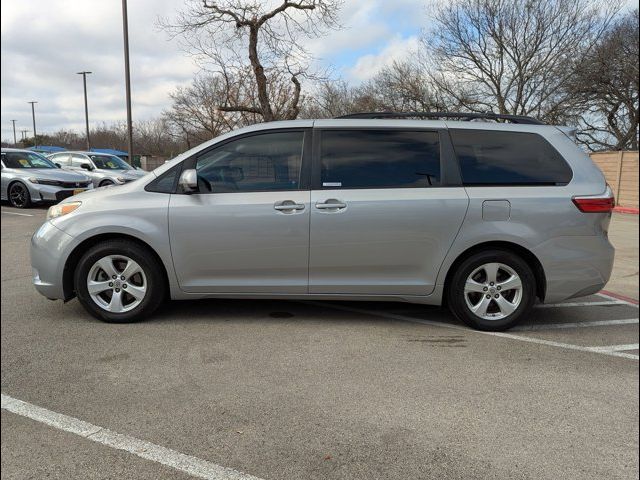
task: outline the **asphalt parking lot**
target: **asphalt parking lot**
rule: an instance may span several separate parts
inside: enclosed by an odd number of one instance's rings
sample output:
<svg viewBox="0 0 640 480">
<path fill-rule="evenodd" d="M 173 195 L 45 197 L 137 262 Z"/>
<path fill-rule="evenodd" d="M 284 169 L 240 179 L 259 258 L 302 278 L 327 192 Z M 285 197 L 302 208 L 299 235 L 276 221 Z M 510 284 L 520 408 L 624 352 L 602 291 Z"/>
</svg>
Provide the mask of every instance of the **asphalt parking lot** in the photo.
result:
<svg viewBox="0 0 640 480">
<path fill-rule="evenodd" d="M 527 323 L 506 333 L 480 333 L 460 325 L 443 309 L 406 304 L 213 300 L 169 303 L 148 322 L 129 325 L 103 324 L 88 316 L 77 302 L 49 302 L 32 288 L 28 249 L 30 236 L 45 218 L 45 208 L 18 211 L 2 205 L 2 478 L 109 478 L 322 479 L 362 479 L 577 478 L 638 479 L 638 230 L 638 216 L 615 216 L 610 236 L 619 249 L 614 278 L 607 288 L 632 299 L 598 295 L 551 307 L 539 306 Z"/>
</svg>

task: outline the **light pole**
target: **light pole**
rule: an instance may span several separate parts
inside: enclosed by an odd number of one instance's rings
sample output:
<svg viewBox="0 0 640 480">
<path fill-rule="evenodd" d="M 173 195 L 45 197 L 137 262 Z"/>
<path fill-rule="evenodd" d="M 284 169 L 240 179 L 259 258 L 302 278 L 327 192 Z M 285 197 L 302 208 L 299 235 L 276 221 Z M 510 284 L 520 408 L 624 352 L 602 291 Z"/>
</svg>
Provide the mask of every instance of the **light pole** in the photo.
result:
<svg viewBox="0 0 640 480">
<path fill-rule="evenodd" d="M 131 95 L 130 76 L 129 53 L 128 29 L 127 0 L 122 0 L 123 31 L 124 49 L 125 73 L 126 102 L 127 114 L 127 128 L 128 150 L 128 155 L 129 163 L 133 165 L 133 152 L 132 129 Z"/>
<path fill-rule="evenodd" d="M 21 140 L 23 141 L 27 138 L 26 135 L 29 131 L 30 130 L 23 129 L 21 131 L 20 129 L 21 135 Z"/>
<path fill-rule="evenodd" d="M 33 127 L 34 137 L 34 142 L 36 146 L 37 144 L 37 137 L 36 128 L 35 113 L 35 109 L 34 105 L 39 102 L 35 101 L 28 101 L 30 102 L 27 102 L 31 104 L 32 114 Z"/>
<path fill-rule="evenodd" d="M 87 90 L 86 75 L 93 73 L 89 71 L 76 72 L 78 74 L 83 76 L 84 97 L 85 113 L 86 135 L 86 147 L 88 152 L 90 149 L 90 134 L 89 130 L 88 109 Z"/>
<path fill-rule="evenodd" d="M 15 120 L 9 120 L 11 121 L 13 126 L 13 130 L 14 146 L 18 145 L 17 144 L 16 131 L 16 122 L 17 120 L 13 119 Z"/>
</svg>

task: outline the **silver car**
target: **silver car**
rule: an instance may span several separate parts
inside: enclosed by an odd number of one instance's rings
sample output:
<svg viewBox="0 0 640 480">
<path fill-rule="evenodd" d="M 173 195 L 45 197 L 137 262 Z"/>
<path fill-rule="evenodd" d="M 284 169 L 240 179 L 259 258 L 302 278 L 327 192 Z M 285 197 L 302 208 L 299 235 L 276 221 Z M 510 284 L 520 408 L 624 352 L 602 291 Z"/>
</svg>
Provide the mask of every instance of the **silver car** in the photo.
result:
<svg viewBox="0 0 640 480">
<path fill-rule="evenodd" d="M 356 118 L 275 122 L 255 125 L 220 136 L 177 157 L 142 180 L 121 187 L 85 193 L 50 209 L 46 223 L 33 235 L 31 253 L 35 287 L 44 297 L 66 300 L 76 296 L 89 313 L 108 322 L 130 322 L 151 314 L 164 299 L 251 298 L 402 301 L 433 305 L 446 304 L 458 318 L 477 329 L 504 330 L 521 320 L 536 302 L 553 303 L 598 292 L 609 279 L 615 252 L 607 236 L 614 200 L 601 172 L 562 128 L 542 124 L 528 117 L 507 117 L 512 123 L 495 122 Z"/>
<path fill-rule="evenodd" d="M 57 202 L 94 187 L 87 175 L 61 170 L 43 156 L 33 151 L 7 148 L 2 148 L 1 153 L 1 200 L 8 200 L 13 207 L 20 208 L 27 208 L 33 203 L 44 202 Z"/>
<path fill-rule="evenodd" d="M 119 157 L 113 155 L 101 153 L 82 151 L 66 151 L 53 154 L 47 157 L 52 161 L 64 169 L 79 171 L 83 172 L 92 179 L 94 187 L 101 187 L 109 185 L 121 185 L 138 179 L 149 173 L 141 170 L 137 170 Z"/>
</svg>

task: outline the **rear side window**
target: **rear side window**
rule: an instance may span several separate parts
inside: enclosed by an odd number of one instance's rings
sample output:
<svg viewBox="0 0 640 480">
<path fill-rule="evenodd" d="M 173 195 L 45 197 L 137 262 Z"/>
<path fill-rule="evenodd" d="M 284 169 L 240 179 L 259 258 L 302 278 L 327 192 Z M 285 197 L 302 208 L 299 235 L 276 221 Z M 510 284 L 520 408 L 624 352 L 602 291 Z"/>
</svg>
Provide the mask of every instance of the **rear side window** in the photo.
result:
<svg viewBox="0 0 640 480">
<path fill-rule="evenodd" d="M 364 188 L 418 188 L 438 186 L 440 182 L 440 170 L 439 137 L 437 132 L 389 130 L 323 130 L 321 136 L 321 188 L 349 188 L 353 189 Z"/>
<path fill-rule="evenodd" d="M 455 151 L 459 160 L 463 183 L 470 186 L 507 185 L 566 185 L 572 179 L 572 171 L 561 155 L 541 136 L 533 133 L 487 131 L 477 130 L 452 130 L 450 132 Z"/>
</svg>

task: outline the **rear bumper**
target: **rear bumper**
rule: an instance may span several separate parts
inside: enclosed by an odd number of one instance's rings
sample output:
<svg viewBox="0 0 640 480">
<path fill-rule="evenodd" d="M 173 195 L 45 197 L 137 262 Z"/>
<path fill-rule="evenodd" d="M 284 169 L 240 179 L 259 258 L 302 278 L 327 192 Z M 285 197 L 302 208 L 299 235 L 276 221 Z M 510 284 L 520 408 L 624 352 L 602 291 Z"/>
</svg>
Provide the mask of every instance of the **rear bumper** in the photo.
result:
<svg viewBox="0 0 640 480">
<path fill-rule="evenodd" d="M 47 221 L 36 231 L 31 240 L 31 261 L 34 286 L 39 293 L 50 299 L 64 299 L 63 276 L 64 265 L 72 246 L 73 238 Z"/>
<path fill-rule="evenodd" d="M 609 280 L 613 266 L 615 251 L 611 244 L 605 236 L 568 236 L 554 238 L 538 246 L 533 252 L 541 262 L 546 276 L 546 288 L 545 303 L 555 303 L 571 298 L 584 296 L 593 294 L 601 290 Z"/>
</svg>

